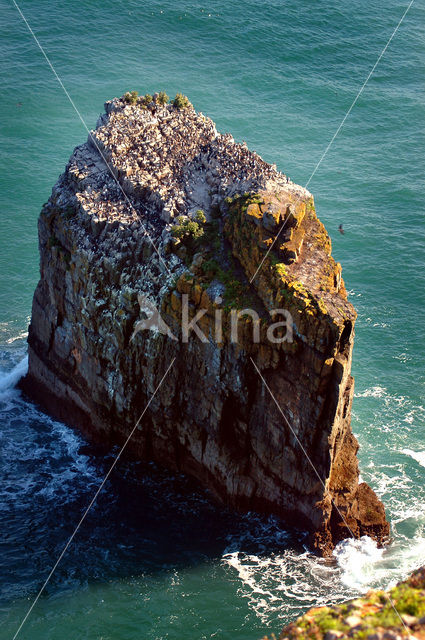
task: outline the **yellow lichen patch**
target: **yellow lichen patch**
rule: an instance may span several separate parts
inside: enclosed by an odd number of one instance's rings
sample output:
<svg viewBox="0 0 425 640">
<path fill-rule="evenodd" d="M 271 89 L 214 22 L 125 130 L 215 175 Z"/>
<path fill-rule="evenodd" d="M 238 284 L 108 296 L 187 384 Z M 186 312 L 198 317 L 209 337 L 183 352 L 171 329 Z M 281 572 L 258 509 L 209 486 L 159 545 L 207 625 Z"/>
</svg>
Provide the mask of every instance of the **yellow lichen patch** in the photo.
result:
<svg viewBox="0 0 425 640">
<path fill-rule="evenodd" d="M 299 228 L 304 219 L 306 210 L 306 206 L 304 202 L 297 202 L 296 204 L 292 204 L 288 206 L 287 213 L 287 223 L 286 223 L 288 227 Z"/>
<path fill-rule="evenodd" d="M 171 307 L 173 311 L 178 311 L 181 307 L 181 298 L 180 294 L 176 291 L 171 292 Z"/>
<path fill-rule="evenodd" d="M 193 278 L 189 278 L 186 273 L 181 276 L 177 282 L 176 287 L 179 292 L 189 294 L 191 290 L 193 281 Z"/>
<path fill-rule="evenodd" d="M 213 302 L 210 298 L 206 290 L 203 290 L 201 297 L 200 304 L 201 307 L 208 310 L 209 313 L 213 313 L 214 307 Z"/>
<path fill-rule="evenodd" d="M 294 262 L 298 258 L 304 241 L 305 229 L 304 225 L 299 227 L 295 227 L 290 230 L 290 237 L 289 241 L 282 245 L 281 245 L 279 249 L 282 256 L 284 258 L 289 262 Z"/>
<path fill-rule="evenodd" d="M 318 246 L 323 249 L 329 257 L 331 253 L 331 241 L 329 236 L 324 226 L 318 219 L 314 213 L 314 218 L 317 223 L 317 230 L 315 236 L 315 240 Z"/>
<path fill-rule="evenodd" d="M 192 298 L 195 305 L 198 306 L 200 303 L 201 298 L 203 290 L 201 286 L 197 283 L 195 283 L 193 287 L 192 294 Z"/>
<path fill-rule="evenodd" d="M 313 200 L 301 201 L 293 194 L 282 191 L 277 194 L 271 193 L 261 193 L 262 202 L 258 202 L 259 196 L 253 195 L 236 198 L 229 203 L 229 214 L 225 222 L 224 231 L 232 246 L 233 255 L 238 259 L 248 278 L 255 274 L 255 289 L 267 309 L 275 306 L 284 307 L 295 314 L 300 311 L 309 323 L 318 321 L 319 325 L 315 331 L 318 336 L 326 333 L 329 322 L 333 322 L 333 309 L 329 310 L 324 300 L 318 295 L 320 291 L 335 292 L 341 285 L 340 272 L 334 260 L 329 256 L 330 241 L 324 227 L 316 217 Z M 275 226 L 277 219 L 282 219 L 282 213 L 287 217 L 285 227 L 279 237 L 279 242 L 273 243 L 279 231 L 279 226 Z M 304 261 L 312 260 L 317 274 L 315 279 L 310 279 L 311 272 L 304 267 Z M 263 219 L 259 225 L 259 211 L 263 212 Z M 260 262 L 262 270 L 257 273 Z M 304 257 L 300 260 L 301 250 Z"/>
<path fill-rule="evenodd" d="M 275 266 L 276 271 L 277 273 L 281 278 L 287 275 L 287 269 L 285 264 L 283 263 L 277 263 Z"/>
<path fill-rule="evenodd" d="M 251 218 L 261 220 L 263 216 L 263 215 L 258 204 L 254 203 L 250 204 L 249 204 L 246 210 L 246 215 Z"/>
<path fill-rule="evenodd" d="M 371 603 L 365 603 L 362 608 L 361 615 L 363 617 L 367 615 L 371 615 L 380 611 L 381 610 L 383 605 L 379 605 Z"/>
<path fill-rule="evenodd" d="M 306 203 L 306 212 L 315 212 L 314 198 L 312 196 Z"/>
<path fill-rule="evenodd" d="M 327 308 L 325 304 L 321 298 L 319 298 L 318 303 L 317 302 L 320 311 L 321 311 L 325 316 L 328 312 Z"/>
<path fill-rule="evenodd" d="M 263 193 L 261 197 L 261 202 L 260 206 L 263 213 L 266 211 L 270 204 L 275 204 L 276 202 L 276 198 L 274 194 L 267 193 Z M 280 206 L 280 201 L 279 204 Z"/>
<path fill-rule="evenodd" d="M 339 290 L 341 286 L 341 265 L 335 262 L 333 258 L 329 257 L 328 263 L 324 267 L 323 271 L 324 275 L 321 283 L 323 287 L 326 291 L 334 292 Z"/>
</svg>

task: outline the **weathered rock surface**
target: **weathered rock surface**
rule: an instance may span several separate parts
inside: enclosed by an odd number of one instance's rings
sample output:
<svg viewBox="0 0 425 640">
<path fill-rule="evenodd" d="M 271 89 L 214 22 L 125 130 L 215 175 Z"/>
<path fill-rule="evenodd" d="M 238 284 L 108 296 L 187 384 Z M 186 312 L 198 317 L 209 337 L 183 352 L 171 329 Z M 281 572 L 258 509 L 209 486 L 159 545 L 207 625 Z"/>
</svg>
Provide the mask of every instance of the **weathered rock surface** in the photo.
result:
<svg viewBox="0 0 425 640">
<path fill-rule="evenodd" d="M 388 592 L 372 590 L 362 597 L 345 603 L 328 607 L 316 607 L 285 627 L 279 636 L 280 640 L 343 640 L 347 638 L 354 640 L 401 640 L 405 638 L 420 640 L 425 639 L 425 566 L 416 571 L 406 580 L 400 583 Z M 269 640 L 266 636 L 263 640 Z"/>
<path fill-rule="evenodd" d="M 354 382 L 350 374 L 355 312 L 347 299 L 339 265 L 332 259 L 330 239 L 316 215 L 312 196 L 229 135 L 218 135 L 213 122 L 192 108 L 180 110 L 170 105 L 128 105 L 120 98 L 105 104 L 105 112 L 87 143 L 76 148 L 39 217 L 40 280 L 35 293 L 29 335 L 29 372 L 23 387 L 52 414 L 104 442 L 123 442 L 154 392 L 171 362 L 176 359 L 128 446 L 135 455 L 192 475 L 209 488 L 215 496 L 238 509 L 273 513 L 312 532 L 311 544 L 319 553 L 328 554 L 341 538 L 368 534 L 382 543 L 390 531 L 382 504 L 368 485 L 358 483 L 357 443 L 349 425 Z M 286 309 L 293 318 L 293 341 L 288 326 L 273 330 L 272 335 L 289 338 L 280 342 L 270 341 L 271 314 L 276 307 Z M 154 304 L 173 335 L 160 331 L 138 330 Z M 187 300 L 189 317 L 200 314 L 198 335 L 191 331 L 187 341 L 182 340 L 181 319 Z M 239 319 L 237 342 L 229 331 L 237 309 L 255 309 L 260 321 L 247 314 Z M 221 318 L 222 332 L 217 330 L 217 318 Z"/>
</svg>

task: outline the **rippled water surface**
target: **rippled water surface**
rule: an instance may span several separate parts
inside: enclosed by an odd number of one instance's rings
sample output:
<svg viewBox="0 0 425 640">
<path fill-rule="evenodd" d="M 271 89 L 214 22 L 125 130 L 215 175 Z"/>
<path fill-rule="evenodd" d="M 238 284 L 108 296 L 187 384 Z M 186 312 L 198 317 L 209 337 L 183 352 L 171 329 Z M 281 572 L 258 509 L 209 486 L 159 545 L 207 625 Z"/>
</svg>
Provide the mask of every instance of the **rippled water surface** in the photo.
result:
<svg viewBox="0 0 425 640">
<path fill-rule="evenodd" d="M 361 475 L 382 497 L 392 524 L 393 545 L 380 552 L 370 540 L 341 544 L 334 562 L 318 560 L 304 550 L 302 533 L 289 533 L 284 523 L 252 516 L 235 516 L 214 505 L 206 494 L 182 477 L 171 477 L 158 469 L 124 461 L 118 466 L 19 635 L 23 639 L 179 640 L 186 638 L 256 640 L 314 604 L 339 600 L 377 585 L 393 583 L 425 559 L 424 257 L 424 1 L 414 3 L 377 69 L 310 184 L 318 210 L 332 237 L 334 255 L 342 262 L 345 281 L 358 314 L 353 370 L 356 380 L 353 427 L 360 444 Z M 407 6 L 398 0 L 364 2 L 278 1 L 228 3 L 221 0 L 204 3 L 176 0 L 93 2 L 25 0 L 20 6 L 89 127 L 93 127 L 105 99 L 134 88 L 144 93 L 165 88 L 170 95 L 183 90 L 200 110 L 212 117 L 221 131 L 230 131 L 298 182 L 304 185 Z M 33 292 L 38 276 L 37 216 L 74 146 L 86 138 L 86 132 L 11 1 L 1 0 L 0 175 L 0 521 L 0 638 L 11 638 L 107 470 L 113 456 L 93 449 L 69 428 L 46 417 L 13 387 L 25 369 L 25 339 Z M 344 223 L 345 236 L 338 235 L 338 224 Z"/>
</svg>

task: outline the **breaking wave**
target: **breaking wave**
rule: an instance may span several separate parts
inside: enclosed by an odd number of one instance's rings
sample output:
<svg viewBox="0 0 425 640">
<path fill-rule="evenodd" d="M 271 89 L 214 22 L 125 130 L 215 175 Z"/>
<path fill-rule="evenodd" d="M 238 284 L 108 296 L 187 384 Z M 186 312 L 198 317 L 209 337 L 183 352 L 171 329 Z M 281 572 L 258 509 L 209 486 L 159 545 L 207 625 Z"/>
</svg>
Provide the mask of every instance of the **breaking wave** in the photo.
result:
<svg viewBox="0 0 425 640">
<path fill-rule="evenodd" d="M 6 399 L 9 394 L 13 391 L 16 385 L 23 376 L 27 373 L 28 367 L 28 358 L 26 355 L 22 360 L 15 365 L 11 371 L 7 372 L 0 370 L 0 400 Z"/>
<path fill-rule="evenodd" d="M 402 449 L 401 452 L 402 453 L 413 458 L 417 462 L 424 467 L 425 467 L 425 451 L 413 451 L 409 449 Z"/>
</svg>

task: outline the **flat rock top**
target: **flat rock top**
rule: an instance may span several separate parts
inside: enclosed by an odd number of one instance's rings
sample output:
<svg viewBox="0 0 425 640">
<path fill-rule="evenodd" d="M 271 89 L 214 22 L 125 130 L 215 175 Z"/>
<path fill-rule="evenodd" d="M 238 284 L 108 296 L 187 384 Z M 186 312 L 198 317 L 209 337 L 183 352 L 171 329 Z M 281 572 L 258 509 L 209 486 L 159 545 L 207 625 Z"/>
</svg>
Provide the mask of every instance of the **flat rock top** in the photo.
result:
<svg viewBox="0 0 425 640">
<path fill-rule="evenodd" d="M 90 236 L 82 237 L 79 244 L 102 254 L 116 253 L 119 242 L 123 241 L 122 253 L 126 253 L 125 228 L 130 229 L 136 241 L 141 232 L 151 238 L 161 254 L 160 260 L 168 271 L 184 269 L 190 257 L 183 246 L 177 250 L 173 238 L 173 227 L 181 223 L 182 218 L 194 219 L 199 208 L 203 211 L 211 231 L 217 221 L 212 219 L 219 210 L 222 248 L 224 243 L 223 232 L 231 243 L 234 256 L 239 259 L 249 280 L 254 275 L 265 254 L 268 259 L 252 286 L 262 289 L 289 286 L 297 297 L 313 296 L 333 317 L 354 317 L 351 306 L 347 302 L 340 269 L 331 256 L 330 239 L 315 213 L 312 195 L 304 188 L 293 183 L 273 165 L 267 163 L 244 143 L 237 143 L 230 134 L 219 134 L 212 120 L 189 105 L 180 109 L 170 104 L 163 105 L 153 101 L 146 105 L 141 98 L 129 105 L 123 96 L 105 103 L 105 111 L 85 144 L 76 148 L 53 193 L 56 205 L 65 210 L 73 206 L 79 215 L 70 222 L 76 231 L 80 227 L 90 231 Z M 270 280 L 271 264 L 282 266 L 278 280 Z M 234 226 L 224 224 L 232 209 L 239 212 Z M 246 199 L 248 194 L 255 196 L 250 206 Z M 244 227 L 248 235 L 242 239 Z M 155 250 L 151 262 L 156 260 Z"/>
<path fill-rule="evenodd" d="M 176 216 L 202 208 L 206 212 L 225 197 L 236 194 L 273 188 L 294 191 L 305 196 L 309 195 L 307 191 L 292 182 L 273 165 L 268 164 L 256 153 L 248 149 L 245 143 L 236 143 L 230 134 L 219 134 L 212 120 L 190 106 L 180 110 L 170 104 L 162 105 L 152 102 L 149 108 L 141 104 L 128 104 L 122 99 L 115 99 L 105 104 L 105 114 L 99 118 L 96 130 L 91 133 L 88 144 L 77 147 L 71 159 L 71 171 L 76 177 L 85 178 L 97 172 L 104 172 L 106 167 L 99 156 L 99 150 L 124 190 L 132 201 L 153 205 L 163 222 L 169 222 Z M 80 200 L 86 203 L 86 207 L 101 217 L 114 215 L 112 207 L 105 204 L 105 200 L 116 201 L 116 184 L 107 175 L 101 190 L 96 183 L 82 183 Z M 127 211 L 117 203 L 116 217 L 125 220 Z"/>
</svg>

